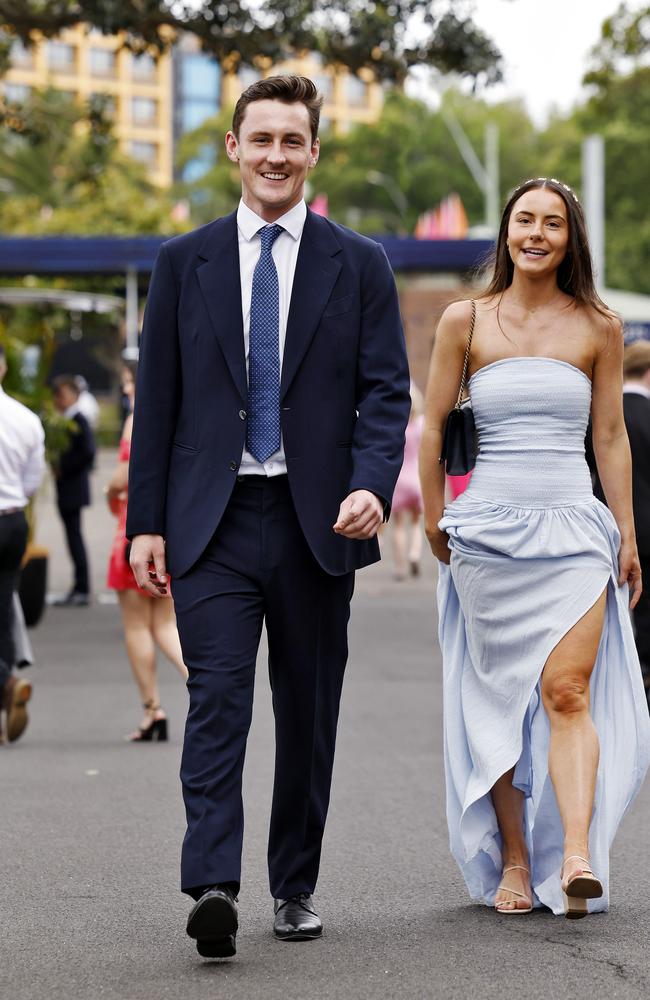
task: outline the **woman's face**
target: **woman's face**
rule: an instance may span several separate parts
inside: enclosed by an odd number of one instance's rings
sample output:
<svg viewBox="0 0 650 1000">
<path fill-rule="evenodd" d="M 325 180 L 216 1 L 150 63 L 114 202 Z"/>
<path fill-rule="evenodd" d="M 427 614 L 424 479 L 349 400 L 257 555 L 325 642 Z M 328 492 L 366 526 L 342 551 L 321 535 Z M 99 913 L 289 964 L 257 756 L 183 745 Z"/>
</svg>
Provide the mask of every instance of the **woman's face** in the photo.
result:
<svg viewBox="0 0 650 1000">
<path fill-rule="evenodd" d="M 537 188 L 525 192 L 515 203 L 511 212 L 508 227 L 508 249 L 515 268 L 530 277 L 540 277 L 556 271 L 566 255 L 569 236 L 569 227 L 566 207 L 562 196 L 547 188 Z"/>
</svg>

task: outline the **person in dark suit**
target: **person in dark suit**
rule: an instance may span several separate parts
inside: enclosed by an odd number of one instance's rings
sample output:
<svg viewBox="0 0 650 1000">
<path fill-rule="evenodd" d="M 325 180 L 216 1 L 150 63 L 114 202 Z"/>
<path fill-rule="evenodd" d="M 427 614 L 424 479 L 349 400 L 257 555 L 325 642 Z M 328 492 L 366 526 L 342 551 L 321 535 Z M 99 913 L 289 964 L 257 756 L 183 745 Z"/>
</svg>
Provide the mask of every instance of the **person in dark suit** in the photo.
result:
<svg viewBox="0 0 650 1000">
<path fill-rule="evenodd" d="M 55 602 L 58 606 L 87 606 L 90 599 L 90 589 L 88 559 L 81 528 L 81 509 L 90 504 L 90 473 L 94 463 L 95 447 L 93 433 L 87 420 L 77 407 L 79 392 L 74 376 L 61 375 L 53 380 L 53 397 L 56 408 L 77 426 L 71 434 L 68 447 L 62 454 L 54 471 L 56 484 L 58 509 L 63 523 L 68 548 L 74 569 L 74 581 L 71 589 L 65 597 Z"/>
<path fill-rule="evenodd" d="M 322 100 L 311 80 L 293 76 L 258 80 L 240 96 L 226 140 L 227 155 L 241 172 L 242 198 L 237 212 L 163 244 L 152 275 L 141 342 L 129 484 L 127 534 L 132 540 L 131 564 L 139 584 L 153 594 L 166 594 L 169 572 L 191 696 L 181 769 L 187 820 L 181 867 L 182 889 L 196 900 L 186 928 L 202 956 L 223 957 L 234 954 L 243 829 L 242 770 L 252 707 L 255 662 L 262 628 L 266 623 L 276 736 L 276 762 L 268 853 L 275 936 L 289 941 L 318 937 L 323 927 L 313 903 L 330 790 L 340 696 L 347 656 L 347 627 L 355 570 L 380 559 L 376 531 L 387 515 L 401 463 L 410 405 L 408 368 L 394 280 L 382 246 L 307 210 L 303 184 L 319 156 L 318 123 Z"/>
<path fill-rule="evenodd" d="M 632 613 L 634 625 L 636 644 L 650 708 L 650 341 L 638 341 L 626 346 L 624 353 L 623 407 L 625 423 L 631 449 L 634 522 L 644 587 L 641 597 Z M 604 494 L 598 476 L 592 449 L 588 438 L 587 455 L 594 480 L 594 491 L 597 497 L 605 502 Z"/>
</svg>

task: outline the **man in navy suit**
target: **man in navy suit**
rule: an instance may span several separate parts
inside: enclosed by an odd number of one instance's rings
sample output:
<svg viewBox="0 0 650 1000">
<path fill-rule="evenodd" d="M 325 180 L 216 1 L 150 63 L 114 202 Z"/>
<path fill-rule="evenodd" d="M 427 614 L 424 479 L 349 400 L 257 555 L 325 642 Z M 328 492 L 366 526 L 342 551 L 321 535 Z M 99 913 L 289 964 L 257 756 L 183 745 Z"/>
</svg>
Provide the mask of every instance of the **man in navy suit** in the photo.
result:
<svg viewBox="0 0 650 1000">
<path fill-rule="evenodd" d="M 83 507 L 91 505 L 90 476 L 95 456 L 95 443 L 91 428 L 86 418 L 78 409 L 79 391 L 75 378 L 69 375 L 60 375 L 53 380 L 53 397 L 56 408 L 75 424 L 68 446 L 59 459 L 55 471 L 58 510 L 63 523 L 68 548 L 74 570 L 74 578 L 72 587 L 68 594 L 54 603 L 60 606 L 84 607 L 90 603 L 90 584 L 88 558 L 81 527 L 81 514 Z"/>
<path fill-rule="evenodd" d="M 196 900 L 186 928 L 204 957 L 234 955 L 243 827 L 241 778 L 252 707 L 255 662 L 262 628 L 266 623 L 276 736 L 276 761 L 268 856 L 275 936 L 291 941 L 319 937 L 322 926 L 313 904 L 330 789 L 340 696 L 347 655 L 347 627 L 355 570 L 380 559 L 376 531 L 386 517 L 401 464 L 410 405 L 408 368 L 394 280 L 382 247 L 307 210 L 303 185 L 319 156 L 318 124 L 322 99 L 311 81 L 301 77 L 274 77 L 255 83 L 240 96 L 226 140 L 227 155 L 241 172 L 242 198 L 237 212 L 163 244 L 152 275 L 142 337 L 131 459 L 127 535 L 133 540 L 131 562 L 138 582 L 153 596 L 167 593 L 169 571 L 185 661 L 188 667 L 190 702 L 181 769 L 187 821 L 182 858 L 182 889 Z"/>
</svg>

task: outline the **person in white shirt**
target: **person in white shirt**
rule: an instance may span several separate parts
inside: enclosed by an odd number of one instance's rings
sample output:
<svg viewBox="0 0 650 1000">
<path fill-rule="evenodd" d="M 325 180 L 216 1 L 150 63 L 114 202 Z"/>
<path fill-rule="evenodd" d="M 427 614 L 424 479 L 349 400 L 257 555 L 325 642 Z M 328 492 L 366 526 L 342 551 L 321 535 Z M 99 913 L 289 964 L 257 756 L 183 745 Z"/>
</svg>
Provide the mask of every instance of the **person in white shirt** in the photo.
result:
<svg viewBox="0 0 650 1000">
<path fill-rule="evenodd" d="M 73 378 L 79 391 L 76 407 L 77 411 L 83 414 L 92 430 L 95 431 L 99 420 L 100 409 L 96 398 L 90 391 L 87 380 L 81 375 L 77 375 Z"/>
<path fill-rule="evenodd" d="M 40 484 L 44 470 L 44 433 L 39 419 L 34 413 L 4 392 L 1 384 L 7 371 L 5 352 L 0 345 L 0 738 L 5 733 L 8 741 L 14 741 L 23 733 L 28 721 L 26 705 L 32 694 L 31 683 L 12 674 L 15 657 L 13 633 L 13 597 L 28 536 L 25 506 Z M 4 731 L 2 727 L 2 711 L 6 715 Z"/>
</svg>

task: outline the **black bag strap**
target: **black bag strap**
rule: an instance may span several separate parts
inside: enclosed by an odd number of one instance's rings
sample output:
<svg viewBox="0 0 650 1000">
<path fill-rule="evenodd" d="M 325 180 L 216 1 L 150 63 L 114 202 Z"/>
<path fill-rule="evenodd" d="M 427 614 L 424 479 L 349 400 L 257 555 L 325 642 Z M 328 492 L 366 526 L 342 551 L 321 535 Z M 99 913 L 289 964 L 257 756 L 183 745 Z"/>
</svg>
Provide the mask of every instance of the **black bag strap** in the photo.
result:
<svg viewBox="0 0 650 1000">
<path fill-rule="evenodd" d="M 455 409 L 460 409 L 465 392 L 472 340 L 474 332 L 476 317 L 476 302 L 471 299 L 472 311 L 469 333 L 464 358 L 462 373 L 459 391 Z"/>
</svg>

